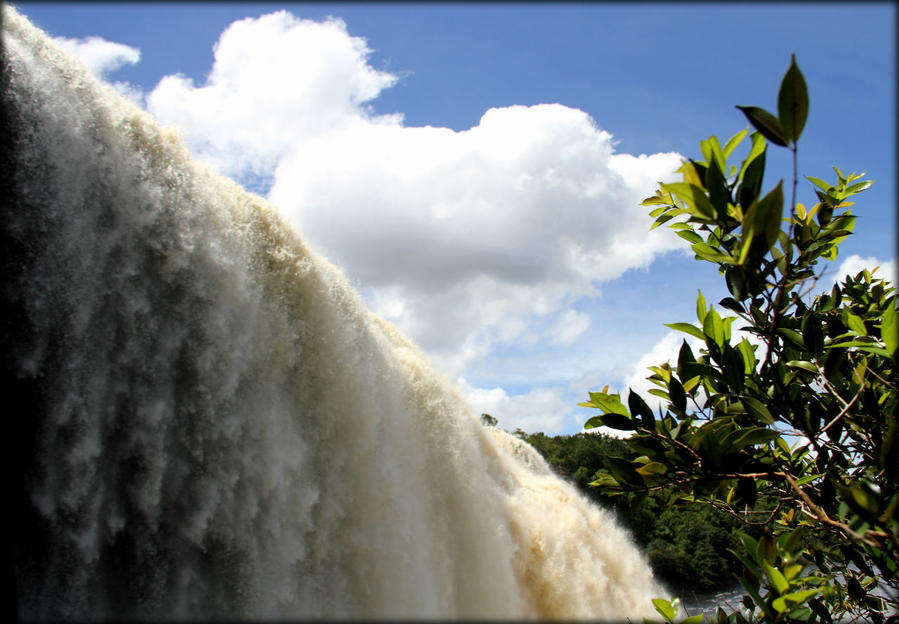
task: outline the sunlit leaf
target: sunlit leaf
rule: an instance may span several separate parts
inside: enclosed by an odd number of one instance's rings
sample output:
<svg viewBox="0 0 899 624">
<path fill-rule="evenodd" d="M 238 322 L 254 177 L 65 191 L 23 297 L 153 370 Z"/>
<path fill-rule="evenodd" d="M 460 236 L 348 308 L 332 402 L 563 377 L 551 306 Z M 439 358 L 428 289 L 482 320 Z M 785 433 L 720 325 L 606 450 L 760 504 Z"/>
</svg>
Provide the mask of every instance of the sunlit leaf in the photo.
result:
<svg viewBox="0 0 899 624">
<path fill-rule="evenodd" d="M 885 344 L 888 352 L 895 355 L 899 346 L 899 321 L 896 306 L 897 299 L 893 298 L 887 305 L 883 315 L 881 327 L 881 337 Z"/>
<path fill-rule="evenodd" d="M 745 137 L 748 133 L 749 127 L 748 125 L 746 128 L 732 136 L 725 144 L 722 151 L 725 158 L 730 156 L 733 151 Z"/>
<path fill-rule="evenodd" d="M 820 587 L 788 593 L 777 598 L 772 602 L 772 606 L 779 612 L 782 613 L 806 601 L 813 596 L 821 591 Z"/>
<path fill-rule="evenodd" d="M 692 324 L 679 322 L 677 323 L 667 323 L 665 326 L 675 330 L 687 333 L 702 340 L 706 340 L 706 337 L 701 330 Z"/>
<path fill-rule="evenodd" d="M 701 325 L 703 323 L 706 316 L 707 307 L 705 299 L 700 289 L 697 296 L 696 307 L 697 317 Z"/>
<path fill-rule="evenodd" d="M 795 360 L 786 362 L 786 365 L 793 368 L 798 368 L 817 374 L 818 370 L 816 366 L 812 363 L 808 361 L 803 361 Z"/>
<path fill-rule="evenodd" d="M 675 611 L 669 601 L 657 598 L 652 600 L 652 603 L 659 614 L 669 623 L 673 623 L 676 615 Z"/>
</svg>

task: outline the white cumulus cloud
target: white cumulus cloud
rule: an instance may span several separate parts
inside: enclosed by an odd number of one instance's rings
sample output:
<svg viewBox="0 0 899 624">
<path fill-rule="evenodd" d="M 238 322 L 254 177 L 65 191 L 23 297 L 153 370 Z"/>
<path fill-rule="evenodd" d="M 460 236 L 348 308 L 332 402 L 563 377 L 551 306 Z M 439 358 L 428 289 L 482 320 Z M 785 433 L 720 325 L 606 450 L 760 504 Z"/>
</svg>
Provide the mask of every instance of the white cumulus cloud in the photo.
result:
<svg viewBox="0 0 899 624">
<path fill-rule="evenodd" d="M 375 311 L 394 323 L 432 356 L 439 369 L 454 378 L 463 377 L 474 362 L 483 365 L 502 345 L 533 351 L 572 344 L 590 326 L 590 318 L 572 308 L 578 300 L 599 296 L 599 285 L 634 267 L 646 267 L 657 255 L 684 245 L 662 228 L 648 232 L 651 221 L 638 202 L 652 193 L 658 181 L 671 179 L 682 158 L 674 153 L 636 155 L 615 153 L 613 137 L 583 111 L 559 104 L 494 108 L 485 111 L 477 126 L 464 130 L 404 126 L 402 114 L 375 115 L 368 104 L 399 78 L 370 66 L 368 42 L 348 34 L 346 24 L 337 18 L 315 23 L 282 11 L 233 23 L 214 46 L 215 62 L 203 85 L 183 76 L 166 76 L 147 97 L 148 109 L 163 122 L 178 127 L 193 152 L 224 173 L 243 181 L 264 179 L 270 183 L 268 195 L 314 249 L 342 267 Z M 540 384 L 540 371 L 534 370 L 534 384 Z"/>
<path fill-rule="evenodd" d="M 464 378 L 460 378 L 459 383 L 464 398 L 477 412 L 489 414 L 498 420 L 498 426 L 508 431 L 513 431 L 519 428 L 527 432 L 542 431 L 550 435 L 559 433 L 566 425 L 573 406 L 564 399 L 562 390 L 557 388 L 534 388 L 525 394 L 509 396 L 504 389 L 498 387 L 490 389 L 474 388 L 467 383 Z"/>
<path fill-rule="evenodd" d="M 333 19 L 323 22 L 300 19 L 284 10 L 258 17 L 233 22 L 223 33 L 214 48 L 214 64 L 204 84 L 197 86 L 190 78 L 180 75 L 165 76 L 148 97 L 148 110 L 165 123 L 179 126 L 193 152 L 229 176 L 266 173 L 289 151 L 302 149 L 311 138 L 329 134 L 357 120 L 371 120 L 364 105 L 396 81 L 396 76 L 373 69 L 366 60 L 370 51 L 363 39 L 349 36 L 343 20 Z"/>
<path fill-rule="evenodd" d="M 877 271 L 873 273 L 873 277 L 884 279 L 890 281 L 895 285 L 897 282 L 897 267 L 895 259 L 884 262 L 879 260 L 875 257 L 863 257 L 858 254 L 854 254 L 845 258 L 840 264 L 832 278 L 831 285 L 837 282 L 841 282 L 848 276 L 854 276 L 865 269 L 872 271 L 877 267 Z"/>
</svg>

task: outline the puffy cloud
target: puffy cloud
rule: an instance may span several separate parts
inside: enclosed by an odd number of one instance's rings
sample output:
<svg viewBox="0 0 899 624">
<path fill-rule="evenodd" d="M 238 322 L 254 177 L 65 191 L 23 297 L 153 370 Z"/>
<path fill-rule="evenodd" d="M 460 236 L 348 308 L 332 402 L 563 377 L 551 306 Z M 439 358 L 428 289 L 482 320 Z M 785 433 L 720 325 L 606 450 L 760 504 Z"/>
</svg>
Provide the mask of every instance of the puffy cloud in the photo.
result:
<svg viewBox="0 0 899 624">
<path fill-rule="evenodd" d="M 108 41 L 96 36 L 82 38 L 55 37 L 54 41 L 67 53 L 81 60 L 95 76 L 101 79 L 107 79 L 108 75 L 120 69 L 126 65 L 136 65 L 140 59 L 140 50 L 124 44 Z M 142 101 L 142 93 L 140 89 L 126 82 L 113 82 L 110 84 L 126 97 L 138 103 Z"/>
<path fill-rule="evenodd" d="M 518 428 L 528 432 L 542 431 L 548 434 L 557 434 L 567 426 L 572 408 L 570 402 L 563 398 L 563 391 L 558 388 L 535 388 L 525 394 L 509 396 L 502 388 L 485 389 L 474 388 L 467 383 L 464 378 L 460 378 L 459 383 L 464 399 L 479 413 L 486 413 L 498 419 L 498 426 L 508 431 L 513 431 Z"/>
<path fill-rule="evenodd" d="M 895 259 L 883 262 L 872 256 L 865 258 L 856 253 L 845 258 L 840 264 L 832 278 L 831 284 L 842 281 L 848 276 L 854 276 L 865 269 L 872 271 L 878 267 L 873 276 L 890 281 L 895 285 L 897 282 L 897 267 Z"/>
<path fill-rule="evenodd" d="M 342 20 L 314 22 L 280 12 L 232 23 L 215 45 L 215 61 L 207 80 L 199 86 L 184 76 L 166 76 L 147 98 L 148 109 L 162 121 L 178 127 L 194 153 L 224 173 L 246 183 L 261 180 L 271 183 L 268 195 L 312 247 L 343 268 L 375 311 L 394 323 L 433 357 L 439 369 L 453 377 L 464 376 L 474 362 L 484 366 L 502 344 L 533 351 L 572 344 L 589 326 L 590 318 L 572 308 L 578 300 L 599 295 L 599 285 L 634 267 L 646 267 L 657 255 L 685 245 L 661 228 L 647 233 L 651 221 L 638 202 L 652 193 L 658 180 L 671 180 L 681 158 L 678 154 L 629 155 L 615 153 L 613 135 L 599 128 L 587 113 L 557 103 L 487 109 L 477 125 L 467 130 L 404 126 L 401 114 L 376 116 L 367 104 L 398 80 L 397 76 L 372 68 L 368 61 L 370 50 L 363 39 L 350 36 Z M 470 387 L 471 397 L 507 404 L 555 405 L 549 396 L 507 397 L 501 389 L 477 391 Z M 539 384 L 541 372 L 534 369 L 532 381 Z"/>
<path fill-rule="evenodd" d="M 539 318 L 566 310 L 577 298 L 597 295 L 596 285 L 619 276 L 630 267 L 647 266 L 657 254 L 680 246 L 679 240 L 660 229 L 647 234 L 648 218 L 639 204 L 659 179 L 668 178 L 680 161 L 676 154 L 635 157 L 614 154 L 611 135 L 597 128 L 586 113 L 556 104 L 487 110 L 477 126 L 460 133 L 446 128 L 412 128 L 390 123 L 356 123 L 310 140 L 280 160 L 269 197 L 297 224 L 301 233 L 319 250 L 343 267 L 362 287 L 404 302 L 404 316 L 392 316 L 395 305 L 381 307 L 378 294 L 369 296 L 376 310 L 398 325 L 439 360 L 457 359 L 447 372 L 458 375 L 466 361 L 455 346 L 467 343 L 472 358 L 488 352 L 507 324 L 526 318 L 529 325 Z M 574 340 L 558 330 L 546 336 L 552 341 Z M 586 329 L 583 316 L 566 319 Z"/>
<path fill-rule="evenodd" d="M 359 119 L 371 121 L 364 104 L 398 79 L 393 75 L 373 69 L 365 60 L 370 52 L 363 39 L 349 36 L 344 22 L 336 18 L 321 22 L 299 19 L 284 10 L 255 18 L 248 18 L 232 23 L 223 33 L 214 48 L 214 64 L 204 84 L 196 87 L 190 78 L 180 75 L 165 76 L 147 98 L 148 110 L 162 121 L 180 127 L 195 154 L 228 175 L 237 176 L 270 172 L 279 159 L 290 150 L 302 150 L 310 138 L 323 136 Z M 388 117 L 384 121 L 397 124 L 398 118 Z"/>
</svg>

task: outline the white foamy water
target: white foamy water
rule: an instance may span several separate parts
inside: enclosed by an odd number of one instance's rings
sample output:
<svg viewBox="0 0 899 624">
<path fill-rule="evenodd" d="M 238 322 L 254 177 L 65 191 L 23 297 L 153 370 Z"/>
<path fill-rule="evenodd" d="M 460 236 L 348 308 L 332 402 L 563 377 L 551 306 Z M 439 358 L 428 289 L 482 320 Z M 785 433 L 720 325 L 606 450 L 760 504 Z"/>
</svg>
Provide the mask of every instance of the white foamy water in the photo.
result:
<svg viewBox="0 0 899 624">
<path fill-rule="evenodd" d="M 13 558 L 19 616 L 26 618 L 505 618 L 591 618 L 616 620 L 653 614 L 650 598 L 665 594 L 652 580 L 647 563 L 610 516 L 553 475 L 534 449 L 502 431 L 484 428 L 456 390 L 398 330 L 370 313 L 337 268 L 315 254 L 269 204 L 193 160 L 174 133 L 100 83 L 14 10 L 4 6 L 2 111 L 4 121 L 3 298 L 9 313 L 3 334 L 5 399 L 18 402 L 9 418 L 14 464 Z"/>
</svg>

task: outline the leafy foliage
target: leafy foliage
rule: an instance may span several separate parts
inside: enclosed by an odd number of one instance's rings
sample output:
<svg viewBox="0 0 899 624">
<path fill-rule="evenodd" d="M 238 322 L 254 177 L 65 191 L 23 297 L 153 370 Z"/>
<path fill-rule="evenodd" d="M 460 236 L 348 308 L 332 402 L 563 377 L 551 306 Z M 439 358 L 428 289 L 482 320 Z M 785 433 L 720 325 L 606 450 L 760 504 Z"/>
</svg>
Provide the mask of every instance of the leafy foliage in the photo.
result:
<svg viewBox="0 0 899 624">
<path fill-rule="evenodd" d="M 702 342 L 698 354 L 684 339 L 676 363 L 650 367 L 653 394 L 664 401 L 658 415 L 632 390 L 625 401 L 605 389 L 581 404 L 601 411 L 584 426 L 603 426 L 633 432 L 625 441 L 627 452 L 601 472 L 592 485 L 637 507 L 647 499 L 708 505 L 765 531 L 757 538 L 744 531 L 733 554 L 741 560 L 745 610 L 728 614 L 719 608 L 712 621 L 843 621 L 858 618 L 881 623 L 897 606 L 899 543 L 899 424 L 896 417 L 899 327 L 893 286 L 866 270 L 811 298 L 821 272 L 818 261 L 836 259 L 839 243 L 851 234 L 855 220 L 850 199 L 874 183 L 834 167 L 835 182 L 808 177 L 819 202 L 809 209 L 796 202 L 798 142 L 808 114 L 809 102 L 804 79 L 794 58 L 780 85 L 777 116 L 759 107 L 739 107 L 753 128 L 748 153 L 739 165 L 727 162 L 749 133 L 748 127 L 721 145 L 715 135 L 700 143 L 703 160 L 688 160 L 679 168 L 683 181 L 665 184 L 642 204 L 652 208 L 653 228 L 666 223 L 691 244 L 697 260 L 715 264 L 731 295 L 713 306 L 699 292 L 695 323 L 678 322 L 667 325 Z M 790 149 L 793 159 L 792 199 L 785 217 L 783 180 L 762 193 L 768 143 Z M 656 608 L 666 621 L 673 621 L 677 604 Z"/>
</svg>

